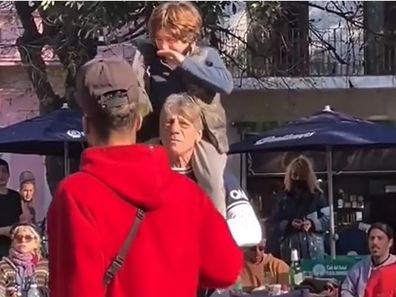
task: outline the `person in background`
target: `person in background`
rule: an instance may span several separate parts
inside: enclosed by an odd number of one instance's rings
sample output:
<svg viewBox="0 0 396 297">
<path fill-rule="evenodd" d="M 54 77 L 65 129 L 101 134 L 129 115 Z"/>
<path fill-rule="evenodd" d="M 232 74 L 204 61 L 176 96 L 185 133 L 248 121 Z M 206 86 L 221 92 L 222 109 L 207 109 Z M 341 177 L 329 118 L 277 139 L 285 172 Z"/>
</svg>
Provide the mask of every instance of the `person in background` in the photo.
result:
<svg viewBox="0 0 396 297">
<path fill-rule="evenodd" d="M 201 176 L 197 177 L 197 172 L 200 165 L 196 163 L 193 157 L 201 141 L 205 138 L 204 127 L 202 120 L 202 113 L 204 112 L 200 106 L 191 101 L 187 93 L 169 95 L 164 105 L 160 119 L 160 135 L 161 142 L 167 151 L 170 158 L 172 170 L 188 177 L 200 186 L 211 176 Z M 225 193 L 223 200 L 226 201 L 226 217 L 229 228 L 237 244 L 241 247 L 257 245 L 260 241 L 262 236 L 262 232 L 260 223 L 246 194 L 241 187 L 237 179 L 230 171 L 225 169 L 222 174 L 224 182 L 221 191 Z M 209 166 L 215 166 L 214 163 Z"/>
<path fill-rule="evenodd" d="M 22 212 L 21 199 L 19 193 L 15 191 L 8 188 L 7 187 L 8 182 L 10 177 L 10 172 L 8 163 L 4 160 L 0 158 L 0 257 L 3 257 L 7 255 L 11 245 L 10 232 L 11 226 L 19 222 Z"/>
<path fill-rule="evenodd" d="M 35 196 L 35 178 L 34 174 L 30 171 L 22 171 L 19 177 L 20 187 L 20 193 L 22 200 L 22 210 L 23 212 L 20 218 L 20 222 L 31 223 L 36 224 L 36 214 L 35 210 L 33 206 L 33 200 Z"/>
<path fill-rule="evenodd" d="M 370 255 L 353 266 L 348 272 L 347 276 L 341 286 L 341 297 L 364 297 L 364 294 L 367 282 L 373 272 L 380 269 L 385 266 L 396 262 L 396 256 L 391 254 L 391 250 L 393 245 L 393 231 L 391 227 L 382 223 L 373 223 L 368 231 L 368 242 Z"/>
<path fill-rule="evenodd" d="M 284 181 L 284 194 L 275 206 L 271 220 L 275 226 L 276 232 L 281 238 L 280 246 L 281 248 L 281 258 L 288 263 L 290 263 L 291 249 L 297 249 L 301 259 L 310 259 L 324 256 L 324 238 L 323 233 L 329 229 L 330 214 L 330 210 L 321 190 L 318 185 L 317 179 L 311 162 L 306 156 L 299 156 L 291 161 L 286 170 Z"/>
<path fill-rule="evenodd" d="M 90 147 L 83 152 L 80 171 L 67 177 L 60 183 L 48 213 L 49 262 L 51 275 L 50 280 L 51 297 L 69 297 L 73 296 L 96 297 L 153 297 L 161 296 L 184 297 L 195 297 L 199 287 L 221 288 L 230 286 L 236 281 L 243 265 L 243 255 L 234 241 L 225 221 L 202 190 L 192 182 L 171 170 L 167 154 L 163 147 L 136 143 L 136 133 L 142 125 L 143 116 L 147 114 L 147 105 L 142 100 L 142 92 L 135 72 L 128 62 L 119 57 L 92 59 L 80 68 L 76 78 L 76 99 L 82 110 L 84 131 Z"/>
<path fill-rule="evenodd" d="M 241 275 L 241 283 L 243 288 L 254 289 L 262 286 L 265 284 L 277 284 L 288 285 L 289 281 L 288 276 L 290 267 L 285 262 L 265 252 L 266 246 L 266 239 L 262 239 L 262 241 L 256 246 L 248 248 L 244 248 L 245 254 L 245 260 L 244 269 Z"/>
<path fill-rule="evenodd" d="M 185 1 L 178 2 L 163 2 L 154 9 L 149 19 L 148 28 L 151 42 L 138 45 L 139 50 L 133 63 L 134 67 L 140 72 L 153 108 L 153 113 L 149 115 L 138 135 L 143 142 L 159 136 L 159 118 L 161 110 L 169 95 L 186 92 L 190 95 L 193 101 L 204 109 L 203 121 L 206 129 L 207 138 L 200 142 L 193 157 L 198 165 L 195 173 L 197 177 L 204 176 L 204 181 L 201 185 L 212 199 L 217 209 L 226 217 L 226 208 L 223 187 L 223 172 L 227 163 L 228 140 L 226 130 L 227 123 L 225 111 L 220 100 L 220 94 L 230 94 L 233 88 L 233 79 L 231 74 L 227 69 L 219 53 L 216 49 L 199 45 L 203 25 L 202 17 L 198 9 L 193 3 Z"/>
<path fill-rule="evenodd" d="M 41 238 L 40 233 L 36 226 L 31 224 L 21 223 L 13 226 L 10 232 L 12 243 L 11 248 L 7 256 L 0 261 L 0 296 L 5 297 L 26 296 L 45 297 L 48 290 L 49 273 L 48 270 L 48 261 L 41 255 Z M 36 285 L 39 292 L 39 296 L 35 295 L 29 295 L 29 290 L 33 290 L 32 285 Z"/>
</svg>

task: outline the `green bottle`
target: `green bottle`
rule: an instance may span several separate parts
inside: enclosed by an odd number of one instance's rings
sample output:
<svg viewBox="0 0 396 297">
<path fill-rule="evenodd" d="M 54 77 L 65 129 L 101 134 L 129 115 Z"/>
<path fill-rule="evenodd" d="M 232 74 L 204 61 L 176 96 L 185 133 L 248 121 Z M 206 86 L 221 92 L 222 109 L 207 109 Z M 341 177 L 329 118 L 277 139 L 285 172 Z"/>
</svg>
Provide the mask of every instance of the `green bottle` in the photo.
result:
<svg viewBox="0 0 396 297">
<path fill-rule="evenodd" d="M 238 281 L 235 286 L 234 289 L 235 292 L 242 293 L 243 291 L 242 283 L 239 281 Z"/>
<path fill-rule="evenodd" d="M 303 275 L 300 263 L 298 252 L 298 250 L 294 249 L 291 252 L 291 263 L 289 273 L 289 283 L 292 289 L 299 285 L 303 282 Z"/>
</svg>

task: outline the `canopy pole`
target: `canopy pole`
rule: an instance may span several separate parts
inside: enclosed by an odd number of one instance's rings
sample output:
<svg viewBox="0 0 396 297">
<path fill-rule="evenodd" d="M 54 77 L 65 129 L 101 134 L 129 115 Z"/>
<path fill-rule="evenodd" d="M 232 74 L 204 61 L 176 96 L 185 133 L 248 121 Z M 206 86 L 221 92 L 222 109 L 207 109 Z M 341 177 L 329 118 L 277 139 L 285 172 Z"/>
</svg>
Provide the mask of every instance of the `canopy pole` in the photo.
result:
<svg viewBox="0 0 396 297">
<path fill-rule="evenodd" d="M 327 176 L 328 194 L 328 198 L 330 214 L 330 251 L 332 259 L 335 259 L 336 255 L 336 239 L 335 226 L 334 207 L 333 186 L 333 182 L 332 161 L 332 152 L 330 147 L 327 147 L 326 152 L 326 158 Z"/>
<path fill-rule="evenodd" d="M 70 172 L 70 163 L 69 156 L 68 143 L 66 140 L 64 143 L 64 175 L 66 178 L 69 174 Z"/>
</svg>

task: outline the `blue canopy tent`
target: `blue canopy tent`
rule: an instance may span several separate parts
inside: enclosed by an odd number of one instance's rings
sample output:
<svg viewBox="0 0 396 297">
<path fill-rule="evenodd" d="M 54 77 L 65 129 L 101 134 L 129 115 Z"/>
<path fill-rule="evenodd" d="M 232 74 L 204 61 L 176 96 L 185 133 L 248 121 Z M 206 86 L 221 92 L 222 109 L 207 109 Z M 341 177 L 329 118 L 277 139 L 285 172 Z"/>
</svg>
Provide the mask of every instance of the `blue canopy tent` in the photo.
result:
<svg viewBox="0 0 396 297">
<path fill-rule="evenodd" d="M 7 153 L 32 154 L 59 156 L 64 156 L 65 168 L 65 175 L 69 174 L 69 156 L 79 156 L 83 149 L 85 141 L 82 124 L 81 113 L 71 109 L 65 104 L 62 108 L 46 115 L 40 116 L 11 125 L 4 128 L 0 129 L 0 151 Z"/>
<path fill-rule="evenodd" d="M 259 135 L 230 145 L 230 154 L 263 151 L 273 152 L 276 151 L 326 151 L 326 160 L 328 187 L 328 196 L 331 214 L 334 214 L 333 193 L 332 151 L 334 151 L 358 148 L 383 148 L 396 147 L 396 129 L 390 126 L 371 122 L 360 119 L 341 113 L 335 112 L 327 105 L 324 110 L 313 115 L 301 118 Z M 335 239 L 336 241 L 334 216 L 331 215 L 330 223 L 331 245 L 331 254 L 334 258 L 336 253 L 335 246 Z"/>
</svg>

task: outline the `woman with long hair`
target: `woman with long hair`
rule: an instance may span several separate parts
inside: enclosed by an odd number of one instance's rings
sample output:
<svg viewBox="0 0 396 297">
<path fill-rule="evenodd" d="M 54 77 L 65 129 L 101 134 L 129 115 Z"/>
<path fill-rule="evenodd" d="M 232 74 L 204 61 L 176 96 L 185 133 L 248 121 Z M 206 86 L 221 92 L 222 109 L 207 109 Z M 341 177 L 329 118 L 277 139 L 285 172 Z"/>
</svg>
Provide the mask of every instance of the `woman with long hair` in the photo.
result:
<svg viewBox="0 0 396 297">
<path fill-rule="evenodd" d="M 310 160 L 306 157 L 302 155 L 291 161 L 286 170 L 284 181 L 284 192 L 281 198 L 278 202 L 274 212 L 274 218 L 275 228 L 280 236 L 281 257 L 290 263 L 291 249 L 297 249 L 301 258 L 309 259 L 323 256 L 324 252 L 324 245 L 323 234 L 329 227 L 330 214 L 328 205 L 318 184 L 317 178 Z"/>
<path fill-rule="evenodd" d="M 0 297 L 32 296 L 44 296 L 47 291 L 49 275 L 48 270 L 48 261 L 42 257 L 41 248 L 41 238 L 39 229 L 34 225 L 27 223 L 22 223 L 14 226 L 10 232 L 12 242 L 10 251 L 8 256 L 4 257 L 0 262 Z"/>
</svg>

